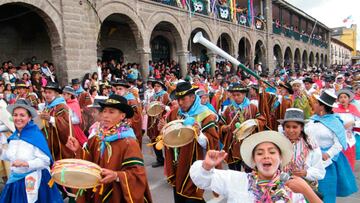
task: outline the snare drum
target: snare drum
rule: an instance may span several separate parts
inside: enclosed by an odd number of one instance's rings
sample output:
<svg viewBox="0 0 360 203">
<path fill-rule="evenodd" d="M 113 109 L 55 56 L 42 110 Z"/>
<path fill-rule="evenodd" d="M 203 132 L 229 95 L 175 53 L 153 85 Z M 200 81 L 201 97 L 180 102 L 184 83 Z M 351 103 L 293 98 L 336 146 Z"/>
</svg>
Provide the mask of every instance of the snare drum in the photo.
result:
<svg viewBox="0 0 360 203">
<path fill-rule="evenodd" d="M 99 182 L 101 179 L 101 167 L 94 163 L 85 160 L 77 159 L 63 159 L 55 162 L 51 170 L 51 174 L 55 182 L 60 185 L 71 188 L 82 189 L 93 188 L 101 184 Z"/>
<path fill-rule="evenodd" d="M 163 142 L 165 146 L 173 148 L 185 146 L 193 141 L 195 137 L 195 131 L 191 126 L 187 126 L 183 125 L 183 120 L 175 120 L 168 123 L 164 126 L 162 130 L 163 138 Z"/>
<path fill-rule="evenodd" d="M 155 101 L 150 103 L 148 108 L 147 109 L 147 115 L 153 117 L 160 115 L 164 110 L 163 104 L 162 103 L 158 101 Z"/>
</svg>

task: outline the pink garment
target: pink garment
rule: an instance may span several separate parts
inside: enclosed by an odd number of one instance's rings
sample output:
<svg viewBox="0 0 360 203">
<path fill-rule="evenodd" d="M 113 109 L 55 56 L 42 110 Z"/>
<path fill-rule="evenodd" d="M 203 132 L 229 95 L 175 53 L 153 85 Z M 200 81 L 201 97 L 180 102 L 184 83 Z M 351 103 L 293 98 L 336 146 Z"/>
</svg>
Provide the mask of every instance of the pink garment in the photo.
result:
<svg viewBox="0 0 360 203">
<path fill-rule="evenodd" d="M 348 108 L 346 109 L 342 106 L 344 105 L 339 104 L 338 108 L 333 108 L 334 113 L 350 113 L 358 117 L 360 117 L 360 113 L 356 106 L 352 104 L 349 104 Z"/>
<path fill-rule="evenodd" d="M 42 85 L 42 87 L 45 87 L 47 85 L 47 81 L 45 77 L 43 77 L 45 76 L 41 77 Z"/>
<path fill-rule="evenodd" d="M 78 100 L 75 98 L 76 99 L 71 99 L 66 101 L 68 106 L 69 106 L 69 107 L 78 117 L 81 123 L 82 121 L 82 116 L 81 111 Z"/>
</svg>

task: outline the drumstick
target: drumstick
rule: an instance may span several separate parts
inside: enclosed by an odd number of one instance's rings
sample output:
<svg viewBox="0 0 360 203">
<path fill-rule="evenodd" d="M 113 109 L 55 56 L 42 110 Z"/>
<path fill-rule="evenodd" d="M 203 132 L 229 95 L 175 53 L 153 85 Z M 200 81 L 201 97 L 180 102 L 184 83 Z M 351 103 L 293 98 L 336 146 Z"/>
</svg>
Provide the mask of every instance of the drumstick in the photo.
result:
<svg viewBox="0 0 360 203">
<path fill-rule="evenodd" d="M 72 129 L 71 118 L 71 110 L 68 106 L 69 110 L 69 130 L 70 132 L 69 137 L 73 137 L 72 133 Z"/>
<path fill-rule="evenodd" d="M 228 125 L 229 126 L 231 126 L 233 122 L 234 122 L 237 117 L 237 116 L 240 112 L 240 110 L 238 111 L 237 112 L 231 121 Z"/>
</svg>

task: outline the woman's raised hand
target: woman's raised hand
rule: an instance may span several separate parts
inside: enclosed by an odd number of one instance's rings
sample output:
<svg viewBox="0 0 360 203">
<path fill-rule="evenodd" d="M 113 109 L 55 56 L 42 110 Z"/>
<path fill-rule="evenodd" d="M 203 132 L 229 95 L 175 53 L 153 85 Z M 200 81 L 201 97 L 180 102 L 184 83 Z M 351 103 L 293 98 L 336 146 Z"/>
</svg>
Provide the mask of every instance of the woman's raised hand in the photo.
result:
<svg viewBox="0 0 360 203">
<path fill-rule="evenodd" d="M 214 167 L 218 165 L 226 158 L 227 154 L 225 151 L 209 150 L 206 155 L 205 160 L 203 162 L 202 167 L 206 170 L 210 170 Z"/>
</svg>

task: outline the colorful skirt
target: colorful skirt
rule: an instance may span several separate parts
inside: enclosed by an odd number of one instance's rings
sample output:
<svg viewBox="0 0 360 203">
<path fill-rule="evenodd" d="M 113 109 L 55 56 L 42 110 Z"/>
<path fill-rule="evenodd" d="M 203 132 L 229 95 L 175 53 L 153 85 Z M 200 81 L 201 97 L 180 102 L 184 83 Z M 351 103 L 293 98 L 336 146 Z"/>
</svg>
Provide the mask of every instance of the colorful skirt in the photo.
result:
<svg viewBox="0 0 360 203">
<path fill-rule="evenodd" d="M 355 134 L 356 143 L 355 147 L 356 145 L 356 160 L 360 160 L 360 134 Z"/>
<path fill-rule="evenodd" d="M 349 147 L 345 150 L 343 150 L 343 152 L 349 163 L 353 171 L 355 171 L 356 155 L 356 147 L 355 145 L 351 147 L 347 146 Z"/>
<path fill-rule="evenodd" d="M 55 184 L 50 188 L 48 184 L 51 178 L 51 176 L 48 170 L 43 168 L 42 173 L 41 182 L 39 188 L 38 195 L 38 199 L 35 203 L 62 203 L 63 201 L 62 197 L 58 188 Z M 25 184 L 25 178 L 22 179 L 17 181 L 9 184 L 6 184 L 2 192 L 1 191 L 0 202 L 3 203 L 27 203 L 27 196 Z"/>
<path fill-rule="evenodd" d="M 323 180 L 319 180 L 319 191 L 324 196 L 323 203 L 336 203 L 336 197 L 345 197 L 350 195 L 358 191 L 355 177 L 347 159 L 344 154 L 340 152 L 336 161 L 332 161 L 334 162 L 326 168 L 326 174 Z"/>
</svg>

